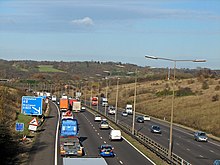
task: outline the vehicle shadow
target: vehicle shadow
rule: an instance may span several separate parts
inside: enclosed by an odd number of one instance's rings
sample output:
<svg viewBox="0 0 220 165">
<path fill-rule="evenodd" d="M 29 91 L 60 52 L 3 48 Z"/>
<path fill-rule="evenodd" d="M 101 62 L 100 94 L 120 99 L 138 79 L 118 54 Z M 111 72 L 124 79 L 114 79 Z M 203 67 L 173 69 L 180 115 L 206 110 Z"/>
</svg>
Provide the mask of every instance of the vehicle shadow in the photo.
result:
<svg viewBox="0 0 220 165">
<path fill-rule="evenodd" d="M 88 137 L 79 137 L 79 139 L 81 143 L 85 141 L 87 138 Z"/>
</svg>

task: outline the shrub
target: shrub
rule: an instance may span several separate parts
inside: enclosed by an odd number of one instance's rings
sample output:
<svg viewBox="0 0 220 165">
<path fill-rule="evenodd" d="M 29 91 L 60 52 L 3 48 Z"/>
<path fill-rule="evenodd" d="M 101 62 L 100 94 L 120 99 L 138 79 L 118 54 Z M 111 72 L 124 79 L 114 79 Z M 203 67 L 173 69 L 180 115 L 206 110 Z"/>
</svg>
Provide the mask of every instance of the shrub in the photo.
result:
<svg viewBox="0 0 220 165">
<path fill-rule="evenodd" d="M 215 88 L 216 91 L 219 91 L 220 90 L 220 86 L 218 84 Z"/>
<path fill-rule="evenodd" d="M 212 100 L 213 102 L 218 101 L 219 101 L 219 95 L 217 94 L 213 96 L 212 95 Z"/>
<path fill-rule="evenodd" d="M 175 92 L 177 93 L 174 95 L 181 97 L 179 96 L 183 96 L 196 95 L 192 92 L 191 88 L 187 87 L 183 88 L 179 88 L 179 90 Z"/>
<path fill-rule="evenodd" d="M 195 83 L 195 80 L 191 79 L 187 81 L 188 84 L 192 84 Z"/>
<path fill-rule="evenodd" d="M 168 89 L 164 89 L 163 91 L 160 91 L 156 93 L 156 96 L 160 97 L 163 96 L 172 95 L 173 92 Z"/>
<path fill-rule="evenodd" d="M 209 88 L 209 85 L 207 81 L 203 81 L 202 88 L 204 90 Z"/>
</svg>

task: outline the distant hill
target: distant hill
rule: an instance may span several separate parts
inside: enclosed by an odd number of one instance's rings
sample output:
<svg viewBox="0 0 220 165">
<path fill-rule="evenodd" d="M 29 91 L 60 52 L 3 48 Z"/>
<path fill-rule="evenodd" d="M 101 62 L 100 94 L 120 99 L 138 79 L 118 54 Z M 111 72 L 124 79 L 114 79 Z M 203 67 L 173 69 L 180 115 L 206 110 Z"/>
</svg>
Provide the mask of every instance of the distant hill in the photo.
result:
<svg viewBox="0 0 220 165">
<path fill-rule="evenodd" d="M 127 76 L 131 77 L 135 75 L 134 73 L 137 68 L 138 72 L 138 76 L 142 78 L 153 79 L 153 80 L 158 79 L 163 79 L 168 76 L 169 68 L 150 68 L 149 66 L 143 67 L 132 64 L 125 63 L 105 62 L 95 61 L 91 61 L 77 62 L 79 61 L 71 62 L 67 62 L 59 61 L 61 62 L 53 61 L 34 61 L 26 60 L 20 61 L 14 60 L 10 61 L 4 60 L 0 60 L 0 79 L 28 80 L 38 80 L 57 81 L 78 80 L 87 78 L 91 77 L 95 77 L 95 79 L 99 79 L 108 76 Z M 220 76 L 220 71 L 212 70 L 204 68 L 199 68 L 197 69 L 177 69 L 177 77 L 182 78 L 188 78 L 196 76 L 200 72 L 207 74 L 208 76 L 212 75 L 213 76 Z"/>
</svg>

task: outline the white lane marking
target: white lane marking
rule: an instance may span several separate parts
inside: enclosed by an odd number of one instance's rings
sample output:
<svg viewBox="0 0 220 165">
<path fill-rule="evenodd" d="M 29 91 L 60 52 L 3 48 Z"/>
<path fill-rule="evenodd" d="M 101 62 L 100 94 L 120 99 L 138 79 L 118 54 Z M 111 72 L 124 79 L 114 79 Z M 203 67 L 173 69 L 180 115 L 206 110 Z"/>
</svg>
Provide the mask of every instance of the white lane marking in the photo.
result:
<svg viewBox="0 0 220 165">
<path fill-rule="evenodd" d="M 121 161 L 118 162 L 121 164 L 123 164 L 123 162 Z"/>
<path fill-rule="evenodd" d="M 154 165 L 156 165 L 152 160 L 139 150 L 132 144 L 124 137 L 122 136 L 124 140 L 138 152 L 150 162 Z M 112 129 L 114 128 L 110 126 L 111 130 Z"/>
<path fill-rule="evenodd" d="M 190 151 L 189 147 L 188 149 L 187 147 L 187 151 Z"/>
<path fill-rule="evenodd" d="M 97 133 L 98 135 L 100 134 L 98 133 Z"/>
<path fill-rule="evenodd" d="M 57 163 L 58 157 L 57 159 L 58 150 L 57 152 L 58 146 L 58 134 L 59 130 L 60 116 L 60 112 L 58 106 L 54 103 L 52 103 L 56 106 L 58 114 L 58 119 L 56 131 L 55 145 L 55 158 L 54 162 L 55 160 L 55 165 L 57 165 L 58 161 Z"/>
<path fill-rule="evenodd" d="M 213 153 L 215 152 L 213 150 L 208 150 Z"/>
<path fill-rule="evenodd" d="M 202 154 L 201 156 L 200 154 L 199 156 L 203 158 Z"/>
<path fill-rule="evenodd" d="M 102 137 L 99 138 L 102 139 Z"/>
<path fill-rule="evenodd" d="M 98 131 L 94 128 L 92 129 L 95 129 L 95 133 L 96 132 Z"/>
<path fill-rule="evenodd" d="M 179 143 L 176 143 L 176 145 L 179 145 Z"/>
<path fill-rule="evenodd" d="M 104 144 L 106 144 L 106 141 L 104 141 Z"/>
</svg>

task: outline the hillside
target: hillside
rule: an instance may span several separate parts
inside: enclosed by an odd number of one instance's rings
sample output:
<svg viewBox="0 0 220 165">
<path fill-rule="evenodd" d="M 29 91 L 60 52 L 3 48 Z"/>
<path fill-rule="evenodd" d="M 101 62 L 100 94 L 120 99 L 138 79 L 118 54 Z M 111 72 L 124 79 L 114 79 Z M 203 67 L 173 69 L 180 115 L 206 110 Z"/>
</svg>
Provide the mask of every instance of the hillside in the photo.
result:
<svg viewBox="0 0 220 165">
<path fill-rule="evenodd" d="M 20 145 L 18 140 L 20 137 L 15 131 L 15 125 L 19 112 L 20 112 L 21 98 L 24 93 L 19 90 L 5 86 L 0 86 L 0 147 L 0 152 L 1 156 L 0 158 L 1 164 L 16 164 L 18 160 L 17 159 L 20 153 L 22 155 L 25 150 L 25 147 Z"/>
</svg>

